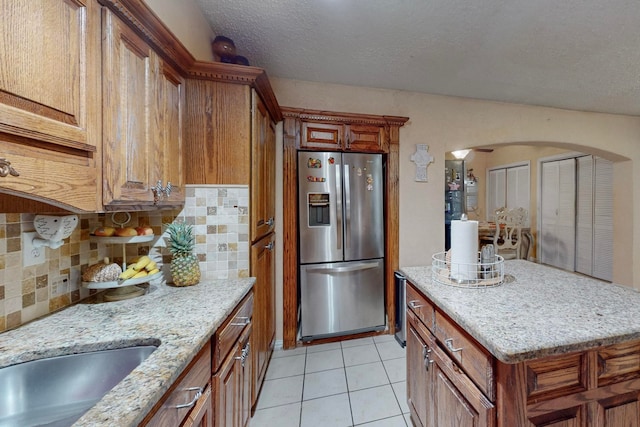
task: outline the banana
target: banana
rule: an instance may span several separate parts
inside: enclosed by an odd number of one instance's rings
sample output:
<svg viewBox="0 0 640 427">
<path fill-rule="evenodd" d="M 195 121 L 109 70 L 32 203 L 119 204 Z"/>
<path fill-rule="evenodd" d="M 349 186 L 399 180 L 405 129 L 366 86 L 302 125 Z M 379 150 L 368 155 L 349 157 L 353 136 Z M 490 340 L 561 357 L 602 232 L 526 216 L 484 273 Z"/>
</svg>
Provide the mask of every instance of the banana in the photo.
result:
<svg viewBox="0 0 640 427">
<path fill-rule="evenodd" d="M 135 264 L 133 268 L 136 271 L 140 271 L 144 269 L 146 265 L 153 261 L 151 259 L 150 257 L 145 255 L 145 256 L 140 257 L 140 258 Z"/>
<path fill-rule="evenodd" d="M 157 268 L 154 269 L 148 272 L 149 277 L 150 276 L 158 273 L 161 271 Z"/>
<path fill-rule="evenodd" d="M 147 270 L 143 270 L 138 272 L 131 278 L 135 278 L 133 279 L 144 277 L 148 275 L 149 274 L 145 271 Z"/>
<path fill-rule="evenodd" d="M 128 279 L 132 277 L 136 274 L 136 271 L 131 268 L 128 268 L 119 275 L 119 279 L 123 279 L 124 280 Z"/>
<path fill-rule="evenodd" d="M 150 272 L 151 271 L 155 269 L 157 269 L 157 263 L 153 260 L 150 262 L 144 267 L 146 271 Z"/>
</svg>

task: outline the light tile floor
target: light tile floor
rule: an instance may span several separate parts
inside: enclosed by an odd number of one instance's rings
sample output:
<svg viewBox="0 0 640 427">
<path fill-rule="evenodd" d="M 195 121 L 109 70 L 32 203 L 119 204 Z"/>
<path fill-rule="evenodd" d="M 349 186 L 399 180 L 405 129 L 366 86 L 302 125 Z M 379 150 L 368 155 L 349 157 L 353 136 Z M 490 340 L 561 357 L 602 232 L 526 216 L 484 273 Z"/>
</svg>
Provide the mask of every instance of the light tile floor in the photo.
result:
<svg viewBox="0 0 640 427">
<path fill-rule="evenodd" d="M 291 350 L 276 350 L 273 355 L 251 424 L 252 427 L 346 427 L 353 426 L 376 427 L 412 427 L 406 400 L 406 361 L 405 350 L 389 335 L 385 335 L 299 348 Z"/>
</svg>

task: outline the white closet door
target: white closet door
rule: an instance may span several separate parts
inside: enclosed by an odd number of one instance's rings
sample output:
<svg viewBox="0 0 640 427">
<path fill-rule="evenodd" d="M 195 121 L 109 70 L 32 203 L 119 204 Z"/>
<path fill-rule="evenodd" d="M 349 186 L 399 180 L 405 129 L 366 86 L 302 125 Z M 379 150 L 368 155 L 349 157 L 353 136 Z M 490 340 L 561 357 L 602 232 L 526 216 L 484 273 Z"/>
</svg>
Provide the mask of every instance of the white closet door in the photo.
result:
<svg viewBox="0 0 640 427">
<path fill-rule="evenodd" d="M 488 174 L 487 193 L 487 212 L 486 216 L 487 220 L 495 220 L 495 217 L 494 213 L 496 209 L 506 206 L 505 194 L 506 190 L 506 176 L 505 169 L 498 169 L 494 170 L 490 170 Z"/>
<path fill-rule="evenodd" d="M 593 156 L 584 156 L 576 159 L 577 163 L 576 204 L 576 271 L 588 275 L 593 275 Z"/>
<path fill-rule="evenodd" d="M 522 165 L 524 166 L 511 167 L 506 170 L 507 175 L 506 180 L 506 205 L 509 209 L 520 208 L 525 208 L 530 214 L 530 180 L 529 165 Z M 529 226 L 529 218 L 527 218 L 526 226 Z"/>
<path fill-rule="evenodd" d="M 610 161 L 599 158 L 595 158 L 594 200 L 593 237 L 594 241 L 593 262 L 593 276 L 605 280 L 612 281 L 613 249 L 613 165 Z"/>
<path fill-rule="evenodd" d="M 541 248 L 541 262 L 571 271 L 575 270 L 575 159 L 570 159 L 542 163 L 542 169 L 541 228 L 540 232 Z"/>
</svg>

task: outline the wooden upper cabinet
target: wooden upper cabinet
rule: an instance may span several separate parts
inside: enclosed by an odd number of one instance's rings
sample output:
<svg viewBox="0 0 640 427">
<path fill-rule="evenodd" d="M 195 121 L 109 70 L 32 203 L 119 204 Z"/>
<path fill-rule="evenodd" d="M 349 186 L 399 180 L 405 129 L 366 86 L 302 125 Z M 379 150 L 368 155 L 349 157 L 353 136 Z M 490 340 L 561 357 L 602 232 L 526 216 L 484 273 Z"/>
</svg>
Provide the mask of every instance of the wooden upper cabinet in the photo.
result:
<svg viewBox="0 0 640 427">
<path fill-rule="evenodd" d="M 184 84 L 180 75 L 165 64 L 151 46 L 106 7 L 103 12 L 103 164 L 104 186 L 103 202 L 106 210 L 119 209 L 125 207 L 174 205 L 184 202 L 181 147 L 182 143 L 182 116 L 184 108 Z M 171 191 L 166 190 L 170 182 Z"/>
<path fill-rule="evenodd" d="M 94 211 L 98 208 L 100 149 L 101 138 L 100 107 L 100 8 L 95 0 L 74 1 L 52 0 L 7 0 L 0 3 L 0 111 L 0 192 L 5 193 L 0 204 L 3 212 L 42 212 L 64 209 L 78 212 Z"/>
<path fill-rule="evenodd" d="M 99 140 L 99 128 L 92 125 L 95 117 L 99 116 L 100 28 L 99 5 L 93 0 L 66 1 L 62 0 L 8 0 L 0 3 L 0 47 L 2 54 L 0 65 L 0 132 L 94 153 Z"/>
<path fill-rule="evenodd" d="M 156 97 L 158 104 L 157 109 L 158 115 L 156 120 L 158 133 L 155 138 L 157 142 L 155 149 L 156 160 L 152 177 L 157 177 L 165 188 L 170 184 L 170 192 L 163 194 L 158 204 L 182 204 L 185 198 L 184 185 L 184 165 L 182 152 L 183 150 L 185 102 L 185 79 L 166 63 L 162 63 L 159 75 L 158 96 Z"/>
<path fill-rule="evenodd" d="M 253 96 L 253 115 L 251 161 L 251 201 L 250 205 L 251 211 L 251 230 L 252 242 L 274 230 L 275 218 L 275 129 L 269 114 L 264 104 L 254 91 Z"/>
<path fill-rule="evenodd" d="M 302 149 L 320 149 L 328 151 L 339 151 L 342 147 L 344 136 L 344 125 L 331 123 L 319 123 L 302 121 L 302 135 L 300 145 Z"/>
<path fill-rule="evenodd" d="M 407 121 L 407 118 L 392 116 L 378 116 L 363 114 L 322 111 L 283 107 L 283 116 L 295 119 L 300 134 L 295 136 L 296 142 L 296 148 L 301 150 L 358 152 L 371 153 L 389 153 L 392 134 Z"/>
<path fill-rule="evenodd" d="M 154 125 L 151 105 L 157 90 L 157 76 L 159 69 L 159 59 L 150 46 L 112 12 L 105 8 L 103 14 L 103 134 L 104 153 L 103 172 L 105 178 L 104 199 L 105 207 L 112 204 L 135 203 L 153 204 L 154 198 L 150 187 L 156 183 L 151 181 L 151 168 L 155 160 L 151 133 Z"/>
<path fill-rule="evenodd" d="M 381 126 L 369 125 L 352 124 L 347 127 L 345 145 L 345 149 L 350 151 L 381 152 L 388 151 L 388 142 L 385 137 L 385 128 Z"/>
<path fill-rule="evenodd" d="M 282 116 L 263 69 L 219 63 L 199 63 L 191 71 L 186 83 L 187 97 L 185 151 L 186 183 L 194 184 L 247 185 L 250 192 L 249 210 L 250 242 L 254 243 L 274 230 L 275 212 L 275 124 Z"/>
<path fill-rule="evenodd" d="M 315 150 L 336 151 L 377 152 L 383 152 L 388 151 L 388 143 L 385 139 L 385 130 L 384 126 L 373 125 L 353 124 L 323 123 L 302 121 L 302 135 L 299 148 Z"/>
</svg>

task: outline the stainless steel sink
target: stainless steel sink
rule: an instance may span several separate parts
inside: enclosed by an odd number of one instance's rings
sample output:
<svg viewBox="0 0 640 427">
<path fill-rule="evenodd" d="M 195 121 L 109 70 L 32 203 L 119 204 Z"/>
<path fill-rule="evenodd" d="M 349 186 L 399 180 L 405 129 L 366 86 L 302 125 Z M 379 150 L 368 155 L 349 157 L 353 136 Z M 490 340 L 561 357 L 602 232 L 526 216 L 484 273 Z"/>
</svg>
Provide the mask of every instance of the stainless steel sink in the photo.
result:
<svg viewBox="0 0 640 427">
<path fill-rule="evenodd" d="M 125 348 L 68 355 L 36 360 L 0 369 L 0 427 L 55 426 L 70 426 L 78 419 L 155 350 L 157 346 L 137 346 Z"/>
</svg>

